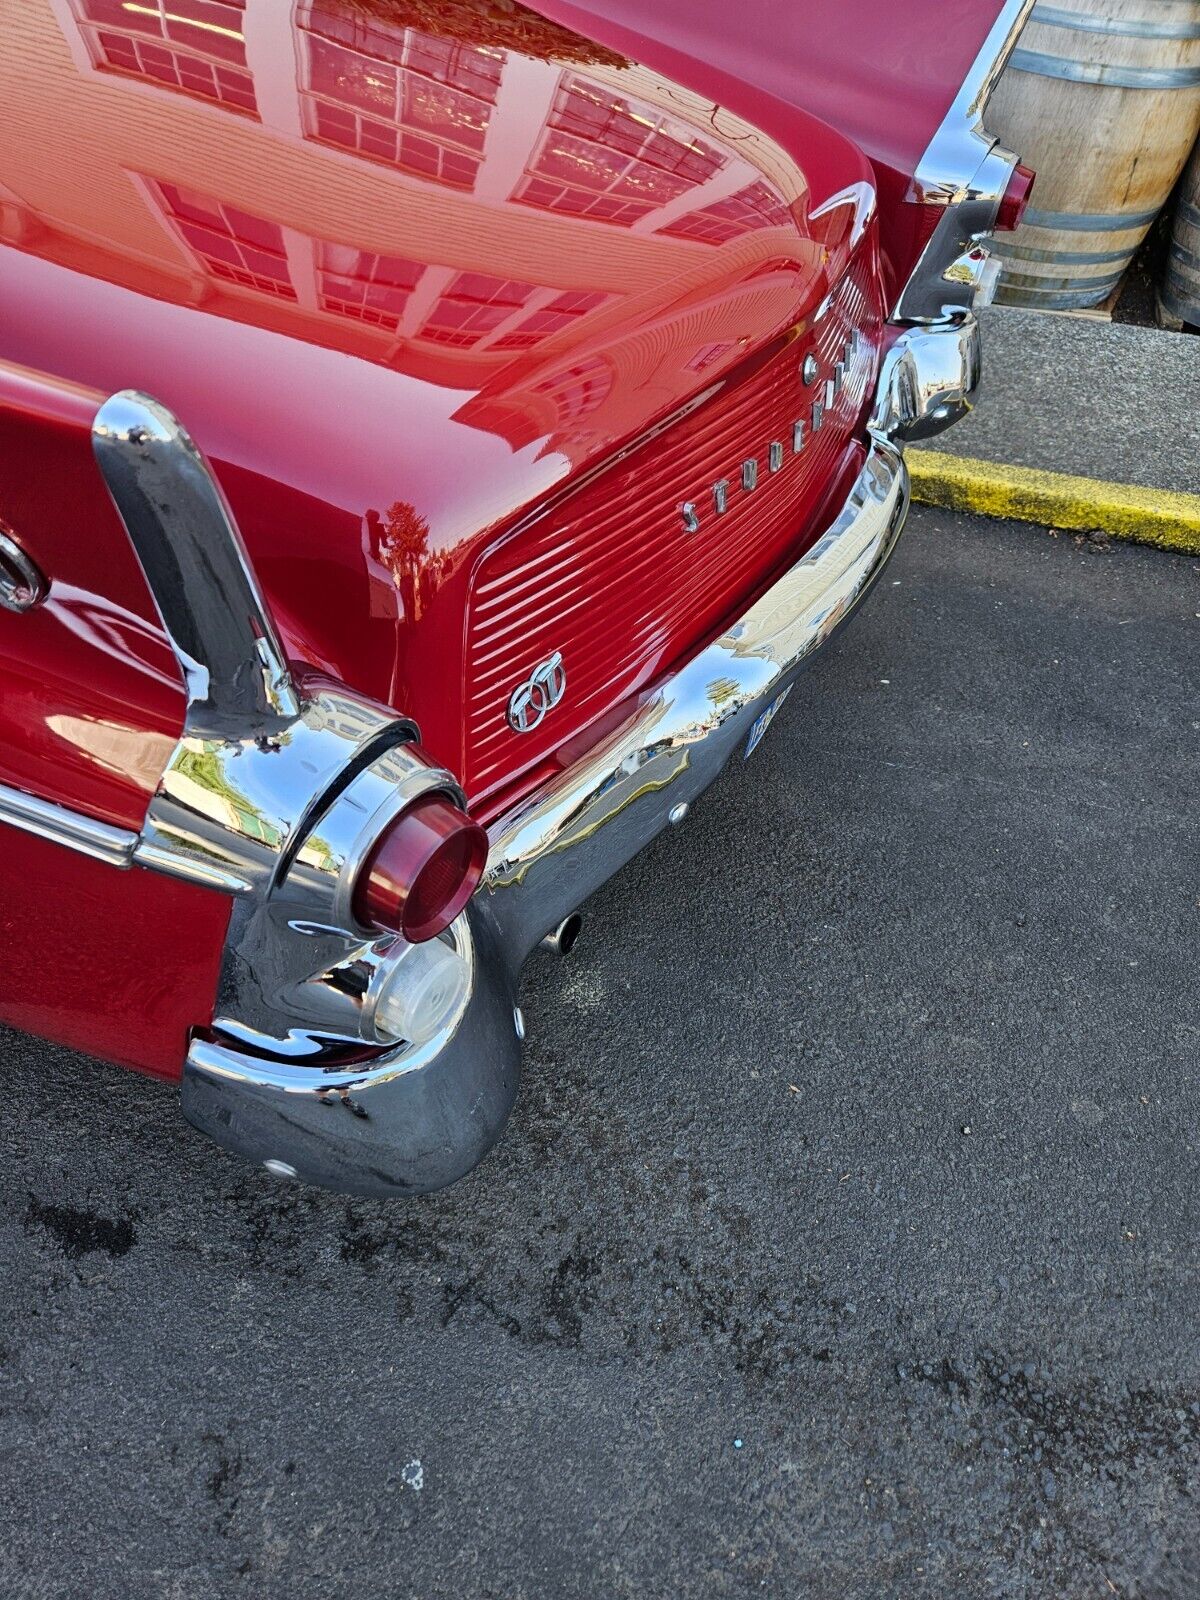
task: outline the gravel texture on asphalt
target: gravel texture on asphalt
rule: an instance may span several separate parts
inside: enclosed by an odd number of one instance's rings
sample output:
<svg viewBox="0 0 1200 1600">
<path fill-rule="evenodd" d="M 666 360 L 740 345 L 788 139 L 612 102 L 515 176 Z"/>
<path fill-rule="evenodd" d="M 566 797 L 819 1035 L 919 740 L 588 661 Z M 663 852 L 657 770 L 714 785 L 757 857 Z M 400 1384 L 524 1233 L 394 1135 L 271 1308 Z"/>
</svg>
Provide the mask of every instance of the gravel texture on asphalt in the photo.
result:
<svg viewBox="0 0 1200 1600">
<path fill-rule="evenodd" d="M 1200 1398 L 1197 748 L 1200 726 L 1200 562 L 921 510 L 865 613 L 801 683 L 761 748 L 587 906 L 583 939 L 568 962 L 536 957 L 522 986 L 530 1039 L 523 1092 L 503 1144 L 451 1192 L 406 1204 L 370 1204 L 279 1184 L 225 1156 L 180 1122 L 170 1089 L 11 1033 L 0 1036 L 6 1089 L 0 1120 L 0 1592 L 9 1600 L 271 1597 L 815 1596 L 815 1600 L 1194 1595 L 1200 1591 Z"/>
</svg>

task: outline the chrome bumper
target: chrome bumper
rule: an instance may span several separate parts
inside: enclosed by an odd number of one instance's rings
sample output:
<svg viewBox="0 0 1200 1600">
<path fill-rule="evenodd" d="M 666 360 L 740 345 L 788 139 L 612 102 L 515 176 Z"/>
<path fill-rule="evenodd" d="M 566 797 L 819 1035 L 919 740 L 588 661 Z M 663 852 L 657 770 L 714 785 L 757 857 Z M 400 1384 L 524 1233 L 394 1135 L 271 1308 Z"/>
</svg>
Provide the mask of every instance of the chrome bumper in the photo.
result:
<svg viewBox="0 0 1200 1600">
<path fill-rule="evenodd" d="M 199 456 L 173 419 L 142 397 L 113 397 L 97 419 L 97 453 L 189 679 L 189 723 L 129 858 L 135 863 L 226 886 L 235 897 L 216 1020 L 190 1047 L 181 1092 L 185 1116 L 217 1141 L 283 1175 L 366 1196 L 414 1194 L 442 1187 L 469 1171 L 497 1139 L 517 1095 L 523 1027 L 515 996 L 521 966 L 538 941 L 686 809 L 744 744 L 753 725 L 861 601 L 887 562 L 906 519 L 910 488 L 898 441 L 947 424 L 970 405 L 978 373 L 978 331 L 969 319 L 902 332 L 883 365 L 864 467 L 837 518 L 815 545 L 722 635 L 661 684 L 576 764 L 494 825 L 485 881 L 449 935 L 470 972 L 461 1000 L 442 1031 L 421 1045 L 382 1043 L 370 1027 L 373 984 L 395 959 L 395 946 L 357 929 L 344 913 L 345 885 L 361 853 L 361 816 L 406 803 L 413 793 L 454 784 L 404 741 L 414 731 L 344 690 L 307 695 L 292 684 L 224 504 L 210 503 Z M 239 586 L 244 637 L 204 651 L 194 590 L 211 566 L 204 549 L 209 535 L 228 541 L 226 585 Z M 194 793 L 197 749 L 226 765 L 277 822 L 278 850 L 231 828 L 226 806 Z M 185 463 L 191 498 L 187 537 L 169 526 L 171 460 Z M 301 775 L 318 767 L 327 775 L 318 794 L 304 793 Z M 250 686 L 237 664 L 248 649 L 259 663 Z M 303 842 L 319 832 L 324 852 L 319 861 Z"/>
</svg>

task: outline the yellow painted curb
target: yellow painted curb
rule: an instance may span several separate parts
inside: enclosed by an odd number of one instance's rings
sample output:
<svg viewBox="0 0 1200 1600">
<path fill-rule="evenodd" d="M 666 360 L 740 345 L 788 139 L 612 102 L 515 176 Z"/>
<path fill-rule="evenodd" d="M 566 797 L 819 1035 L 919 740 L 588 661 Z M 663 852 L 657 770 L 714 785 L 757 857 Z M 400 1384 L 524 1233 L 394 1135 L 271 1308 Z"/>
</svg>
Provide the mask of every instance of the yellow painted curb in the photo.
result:
<svg viewBox="0 0 1200 1600">
<path fill-rule="evenodd" d="M 1002 464 L 914 448 L 907 453 L 914 498 L 923 503 L 1000 518 L 1023 520 L 1054 528 L 1102 531 L 1114 537 L 1200 555 L 1200 495 L 1160 490 Z"/>
</svg>

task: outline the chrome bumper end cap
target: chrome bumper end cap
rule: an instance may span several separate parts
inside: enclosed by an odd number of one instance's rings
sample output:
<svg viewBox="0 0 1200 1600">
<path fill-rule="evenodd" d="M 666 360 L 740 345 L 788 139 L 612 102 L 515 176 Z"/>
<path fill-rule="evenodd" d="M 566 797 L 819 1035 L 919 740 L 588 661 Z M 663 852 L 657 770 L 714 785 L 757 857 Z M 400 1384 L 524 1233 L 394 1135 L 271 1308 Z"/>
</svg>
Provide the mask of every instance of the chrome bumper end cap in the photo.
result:
<svg viewBox="0 0 1200 1600">
<path fill-rule="evenodd" d="M 933 437 L 965 418 L 975 406 L 982 375 L 982 347 L 979 323 L 973 314 L 954 321 L 908 328 L 898 336 L 884 358 L 871 427 L 887 438 L 903 443 Z"/>
</svg>

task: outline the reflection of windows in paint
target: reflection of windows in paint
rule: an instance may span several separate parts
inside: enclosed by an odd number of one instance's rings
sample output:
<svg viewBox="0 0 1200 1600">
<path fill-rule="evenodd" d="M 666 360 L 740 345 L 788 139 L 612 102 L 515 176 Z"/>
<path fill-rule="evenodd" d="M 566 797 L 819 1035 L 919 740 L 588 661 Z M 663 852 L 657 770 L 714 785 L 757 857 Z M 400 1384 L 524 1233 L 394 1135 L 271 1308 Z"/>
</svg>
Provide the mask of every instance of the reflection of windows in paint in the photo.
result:
<svg viewBox="0 0 1200 1600">
<path fill-rule="evenodd" d="M 732 341 L 708 343 L 699 348 L 685 364 L 688 369 L 698 373 L 702 372 L 719 360 L 735 347 Z"/>
<path fill-rule="evenodd" d="M 654 107 L 621 97 L 580 77 L 566 75 L 560 84 L 542 143 L 512 198 L 530 206 L 580 215 L 626 227 L 707 180 L 725 166 L 727 157 Z"/>
<path fill-rule="evenodd" d="M 323 309 L 395 330 L 409 297 L 425 270 L 424 264 L 320 240 L 318 259 L 320 297 Z"/>
<path fill-rule="evenodd" d="M 546 449 L 551 448 L 556 435 L 570 425 L 572 458 L 579 459 L 601 435 L 580 428 L 582 420 L 597 410 L 612 392 L 613 369 L 604 357 L 592 355 L 521 390 L 508 389 L 493 397 L 484 393 L 471 397 L 455 414 L 455 420 L 505 439 L 514 450 L 524 449 L 540 439 L 547 441 Z"/>
<path fill-rule="evenodd" d="M 472 347 L 521 309 L 536 291 L 533 284 L 494 278 L 480 273 L 460 273 L 434 305 L 421 331 L 421 337 L 443 344 L 459 347 Z"/>
<path fill-rule="evenodd" d="M 475 180 L 505 57 L 504 52 L 431 36 L 317 0 L 301 19 L 307 55 L 307 82 L 304 95 L 306 129 L 310 137 L 383 161 L 428 180 L 469 189 Z"/>
<path fill-rule="evenodd" d="M 726 198 L 684 215 L 659 230 L 661 234 L 719 244 L 755 229 L 786 225 L 791 220 L 789 212 L 779 195 L 761 180 Z"/>
<path fill-rule="evenodd" d="M 601 358 L 594 357 L 555 374 L 534 386 L 533 393 L 552 401 L 557 409 L 558 426 L 578 420 L 596 410 L 609 395 L 612 385 L 612 372 L 608 363 Z"/>
<path fill-rule="evenodd" d="M 252 78 L 246 68 L 243 23 L 245 0 L 76 0 L 80 28 L 97 68 L 143 78 L 257 117 L 257 108 Z"/>
<path fill-rule="evenodd" d="M 511 330 L 494 340 L 491 349 L 514 349 L 530 347 L 571 325 L 603 304 L 610 297 L 604 293 L 570 292 L 559 295 L 545 306 L 534 310 Z"/>
<path fill-rule="evenodd" d="M 277 224 L 253 216 L 233 206 L 172 184 L 156 183 L 155 188 L 163 208 L 178 233 L 214 277 L 295 301 L 296 297 L 287 262 L 282 230 Z"/>
</svg>

